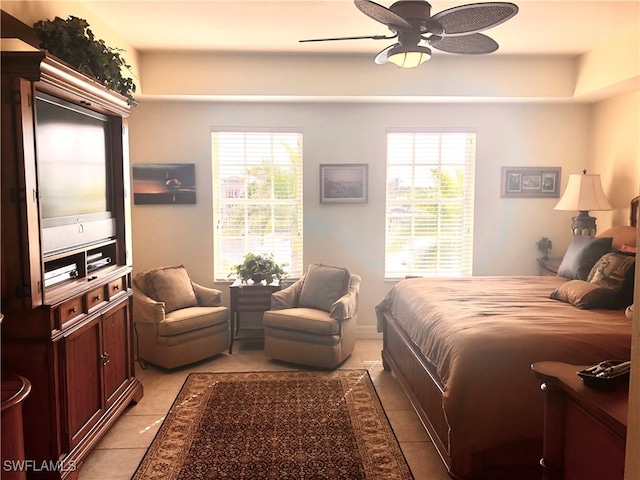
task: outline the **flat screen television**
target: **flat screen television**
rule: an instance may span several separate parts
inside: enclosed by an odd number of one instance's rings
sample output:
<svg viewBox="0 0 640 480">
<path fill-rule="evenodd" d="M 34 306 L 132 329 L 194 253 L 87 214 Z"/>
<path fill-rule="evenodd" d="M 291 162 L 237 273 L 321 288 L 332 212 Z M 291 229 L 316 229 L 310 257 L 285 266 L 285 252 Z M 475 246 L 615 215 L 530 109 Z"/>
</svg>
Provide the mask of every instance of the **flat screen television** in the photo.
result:
<svg viewBox="0 0 640 480">
<path fill-rule="evenodd" d="M 36 132 L 38 183 L 42 233 L 43 252 L 47 254 L 111 238 L 115 235 L 115 222 L 113 216 L 112 179 L 110 142 L 111 126 L 109 117 L 39 91 L 36 96 Z"/>
</svg>

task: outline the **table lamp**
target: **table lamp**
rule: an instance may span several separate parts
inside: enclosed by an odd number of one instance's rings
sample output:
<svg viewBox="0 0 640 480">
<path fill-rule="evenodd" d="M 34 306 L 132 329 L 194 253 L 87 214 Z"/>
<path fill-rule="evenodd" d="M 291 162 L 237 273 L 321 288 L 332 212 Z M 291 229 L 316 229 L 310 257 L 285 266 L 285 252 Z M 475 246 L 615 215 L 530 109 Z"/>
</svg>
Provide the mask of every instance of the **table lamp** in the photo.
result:
<svg viewBox="0 0 640 480">
<path fill-rule="evenodd" d="M 571 174 L 565 191 L 561 199 L 554 208 L 555 210 L 570 211 L 579 211 L 579 215 L 572 217 L 571 229 L 574 236 L 581 235 L 595 236 L 597 230 L 596 225 L 596 219 L 588 214 L 590 210 L 596 211 L 613 210 L 605 195 L 601 184 L 600 175 L 596 174 L 588 174 L 584 169 L 582 174 Z"/>
</svg>

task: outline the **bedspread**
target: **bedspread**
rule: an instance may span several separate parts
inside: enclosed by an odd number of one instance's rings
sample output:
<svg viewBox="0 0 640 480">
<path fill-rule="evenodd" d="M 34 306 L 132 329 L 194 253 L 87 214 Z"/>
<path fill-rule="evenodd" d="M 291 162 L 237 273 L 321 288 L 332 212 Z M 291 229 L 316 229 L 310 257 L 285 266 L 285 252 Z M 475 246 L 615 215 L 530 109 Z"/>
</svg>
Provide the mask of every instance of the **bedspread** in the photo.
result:
<svg viewBox="0 0 640 480">
<path fill-rule="evenodd" d="M 539 382 L 530 371 L 530 365 L 536 361 L 553 360 L 580 365 L 593 364 L 606 359 L 629 359 L 631 346 L 631 322 L 622 311 L 584 310 L 549 298 L 549 294 L 566 279 L 549 276 L 517 276 L 513 277 L 470 277 L 443 279 L 410 279 L 399 282 L 376 307 L 379 330 L 382 326 L 382 314 L 385 310 L 391 313 L 422 351 L 426 358 L 434 364 L 444 387 L 443 406 L 449 426 L 449 455 L 480 451 L 514 441 L 542 438 L 544 402 Z"/>
</svg>

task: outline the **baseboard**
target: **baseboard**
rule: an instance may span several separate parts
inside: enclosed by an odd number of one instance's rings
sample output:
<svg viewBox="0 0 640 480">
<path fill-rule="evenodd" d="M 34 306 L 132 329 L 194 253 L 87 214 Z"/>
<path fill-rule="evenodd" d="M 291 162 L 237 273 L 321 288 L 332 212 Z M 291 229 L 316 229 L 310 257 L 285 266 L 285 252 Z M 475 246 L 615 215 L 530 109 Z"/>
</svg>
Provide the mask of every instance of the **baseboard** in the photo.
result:
<svg viewBox="0 0 640 480">
<path fill-rule="evenodd" d="M 374 326 L 356 326 L 356 339 L 382 339 L 382 333 L 377 331 L 377 328 Z"/>
</svg>

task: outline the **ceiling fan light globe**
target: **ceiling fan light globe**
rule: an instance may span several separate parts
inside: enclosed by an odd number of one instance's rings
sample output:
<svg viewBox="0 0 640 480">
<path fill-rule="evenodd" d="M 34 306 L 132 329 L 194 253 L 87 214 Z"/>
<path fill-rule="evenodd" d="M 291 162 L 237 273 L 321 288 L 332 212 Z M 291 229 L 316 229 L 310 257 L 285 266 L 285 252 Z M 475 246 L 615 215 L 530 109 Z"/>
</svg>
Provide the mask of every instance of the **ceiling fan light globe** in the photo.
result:
<svg viewBox="0 0 640 480">
<path fill-rule="evenodd" d="M 408 47 L 399 45 L 390 49 L 387 54 L 387 60 L 401 68 L 415 68 L 417 67 L 431 58 L 431 51 L 429 48 L 421 46 L 416 46 Z"/>
</svg>

